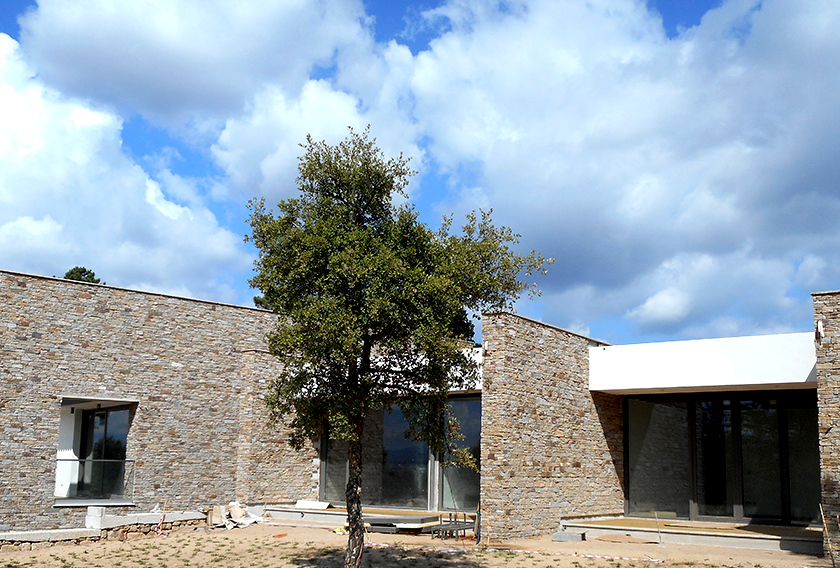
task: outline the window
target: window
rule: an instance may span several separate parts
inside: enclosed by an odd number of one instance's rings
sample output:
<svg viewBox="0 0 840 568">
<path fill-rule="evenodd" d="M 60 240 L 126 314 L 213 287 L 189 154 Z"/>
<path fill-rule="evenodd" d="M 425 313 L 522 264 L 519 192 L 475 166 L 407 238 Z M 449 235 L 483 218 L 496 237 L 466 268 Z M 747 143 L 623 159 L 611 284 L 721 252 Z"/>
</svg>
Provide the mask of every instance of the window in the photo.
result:
<svg viewBox="0 0 840 568">
<path fill-rule="evenodd" d="M 820 473 L 816 390 L 764 391 L 690 394 L 685 396 L 627 397 L 626 429 L 628 489 L 627 512 L 632 515 L 687 518 L 696 520 L 717 519 L 788 524 L 807 524 L 819 521 Z"/>
<path fill-rule="evenodd" d="M 480 481 L 480 473 L 471 469 L 459 467 L 442 467 L 442 483 L 441 508 L 445 510 L 455 510 L 461 512 L 473 512 L 477 510 L 479 505 Z M 458 442 L 458 446 L 468 448 L 480 467 L 481 406 L 481 399 L 451 399 L 451 410 L 459 424 L 460 432 L 465 438 Z"/>
<path fill-rule="evenodd" d="M 426 444 L 406 439 L 403 435 L 406 429 L 406 421 L 399 409 L 395 408 L 389 412 L 381 411 L 371 412 L 366 420 L 362 448 L 362 504 L 402 508 L 427 509 L 429 502 L 429 453 Z M 323 500 L 343 502 L 347 476 L 348 443 L 340 440 L 330 440 L 327 445 Z"/>
<path fill-rule="evenodd" d="M 54 494 L 57 506 L 82 506 L 88 504 L 130 504 L 133 492 L 134 462 L 126 459 L 129 428 L 133 414 L 131 401 L 102 400 L 65 397 L 62 401 L 59 428 L 59 446 L 56 463 L 56 481 Z"/>
<path fill-rule="evenodd" d="M 478 506 L 480 474 L 464 468 L 443 467 L 438 457 L 430 454 L 426 444 L 406 439 L 404 433 L 408 424 L 399 409 L 395 408 L 388 411 L 372 412 L 366 421 L 363 437 L 362 499 L 363 505 L 428 510 L 453 510 L 473 512 Z M 340 440 L 327 440 L 322 449 L 321 500 L 343 503 L 347 477 L 347 443 Z M 451 409 L 460 424 L 461 433 L 466 437 L 459 444 L 469 448 L 477 460 L 480 453 L 481 403 L 479 398 L 451 398 Z"/>
</svg>

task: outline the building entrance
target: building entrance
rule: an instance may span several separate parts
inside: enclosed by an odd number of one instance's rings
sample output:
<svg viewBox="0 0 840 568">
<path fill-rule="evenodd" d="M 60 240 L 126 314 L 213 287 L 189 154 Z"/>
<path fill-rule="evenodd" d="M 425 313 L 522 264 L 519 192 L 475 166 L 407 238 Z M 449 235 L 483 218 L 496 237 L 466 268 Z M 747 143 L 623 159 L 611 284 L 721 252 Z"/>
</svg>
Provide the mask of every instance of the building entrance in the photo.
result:
<svg viewBox="0 0 840 568">
<path fill-rule="evenodd" d="M 626 397 L 626 475 L 628 480 L 626 506 L 628 515 L 685 518 L 693 520 L 716 519 L 784 524 L 808 524 L 819 520 L 820 484 L 816 394 L 815 390 L 795 390 L 637 397 Z"/>
</svg>

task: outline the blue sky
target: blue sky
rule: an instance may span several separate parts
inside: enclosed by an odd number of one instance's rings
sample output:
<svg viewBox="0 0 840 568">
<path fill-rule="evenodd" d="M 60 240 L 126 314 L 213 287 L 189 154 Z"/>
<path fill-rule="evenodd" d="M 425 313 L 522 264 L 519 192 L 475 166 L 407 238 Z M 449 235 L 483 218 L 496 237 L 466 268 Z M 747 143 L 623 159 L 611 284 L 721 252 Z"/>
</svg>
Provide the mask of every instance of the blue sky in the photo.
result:
<svg viewBox="0 0 840 568">
<path fill-rule="evenodd" d="M 82 264 L 113 285 L 244 304 L 255 294 L 246 286 L 255 252 L 241 239 L 247 231 L 247 200 L 264 196 L 269 203 L 294 195 L 296 157 L 306 134 L 333 142 L 369 123 L 385 153 L 411 155 L 417 174 L 409 189 L 423 221 L 436 226 L 443 215 L 493 207 L 495 219 L 522 234 L 522 251 L 535 249 L 558 260 L 538 283 L 544 295 L 518 305 L 521 313 L 614 343 L 808 330 L 812 324 L 810 291 L 840 288 L 840 142 L 840 33 L 840 8 L 833 2 L 630 0 L 437 0 L 425 2 L 338 0 L 319 2 L 152 0 L 124 4 L 97 0 L 6 1 L 0 4 L 0 268 L 53 276 Z"/>
</svg>

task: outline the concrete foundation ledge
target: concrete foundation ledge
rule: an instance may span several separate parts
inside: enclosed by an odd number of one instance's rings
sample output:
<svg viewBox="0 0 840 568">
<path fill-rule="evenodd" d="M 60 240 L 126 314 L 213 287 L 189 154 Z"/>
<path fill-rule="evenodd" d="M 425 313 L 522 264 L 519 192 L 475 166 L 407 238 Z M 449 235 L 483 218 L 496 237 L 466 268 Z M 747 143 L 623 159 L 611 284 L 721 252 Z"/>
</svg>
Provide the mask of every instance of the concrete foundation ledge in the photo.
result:
<svg viewBox="0 0 840 568">
<path fill-rule="evenodd" d="M 91 528 L 72 528 L 70 529 L 38 530 L 30 531 L 17 531 L 0 533 L 0 542 L 4 541 L 11 542 L 35 542 L 62 541 L 80 539 L 94 538 L 100 536 L 100 530 Z"/>
<path fill-rule="evenodd" d="M 162 513 L 140 513 L 121 516 L 113 516 L 105 515 L 101 516 L 89 513 L 86 517 L 85 524 L 87 529 L 111 529 L 129 525 L 155 525 L 159 523 L 161 519 Z M 206 513 L 194 511 L 174 511 L 165 513 L 165 523 L 171 523 L 185 521 L 203 520 L 206 519 Z"/>
</svg>

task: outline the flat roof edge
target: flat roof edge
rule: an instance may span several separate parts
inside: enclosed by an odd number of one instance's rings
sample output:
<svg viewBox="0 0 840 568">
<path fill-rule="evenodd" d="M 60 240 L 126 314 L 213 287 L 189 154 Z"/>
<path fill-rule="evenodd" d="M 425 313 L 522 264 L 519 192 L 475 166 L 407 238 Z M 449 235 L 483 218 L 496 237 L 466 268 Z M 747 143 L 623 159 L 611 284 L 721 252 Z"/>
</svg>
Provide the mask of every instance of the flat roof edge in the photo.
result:
<svg viewBox="0 0 840 568">
<path fill-rule="evenodd" d="M 787 332 L 752 335 L 748 335 L 687 339 L 677 339 L 661 341 L 635 343 L 617 344 L 614 345 L 605 343 L 596 347 L 604 347 L 628 349 L 662 346 L 678 346 L 690 344 L 724 342 L 753 341 L 764 338 L 765 339 L 808 335 L 813 338 L 813 331 L 795 331 L 793 332 Z"/>
<path fill-rule="evenodd" d="M 840 294 L 840 290 L 836 290 L 834 291 L 827 291 L 811 292 L 811 296 L 819 296 L 832 295 L 836 295 Z"/>
<path fill-rule="evenodd" d="M 641 395 L 658 395 L 704 393 L 727 393 L 759 391 L 813 390 L 817 389 L 818 383 L 811 381 L 806 382 L 788 383 L 774 383 L 727 385 L 670 387 L 662 387 L 619 389 L 600 390 L 591 388 L 589 392 L 601 392 L 609 394 L 626 396 Z"/>
<path fill-rule="evenodd" d="M 253 306 L 247 306 L 203 299 L 151 291 L 140 290 L 109 285 L 67 279 L 60 277 L 39 275 L 4 269 L 0 269 L 0 273 L 30 278 L 66 283 L 73 285 L 78 285 L 116 290 L 146 295 L 162 297 L 213 305 L 233 308 L 250 310 L 267 313 L 272 313 L 271 311 Z"/>
<path fill-rule="evenodd" d="M 808 384 L 816 384 L 816 352 L 811 331 L 794 333 L 611 346 L 589 348 L 589 387 L 591 391 L 651 393 L 721 391 L 746 389 L 789 388 L 808 388 Z"/>
</svg>

